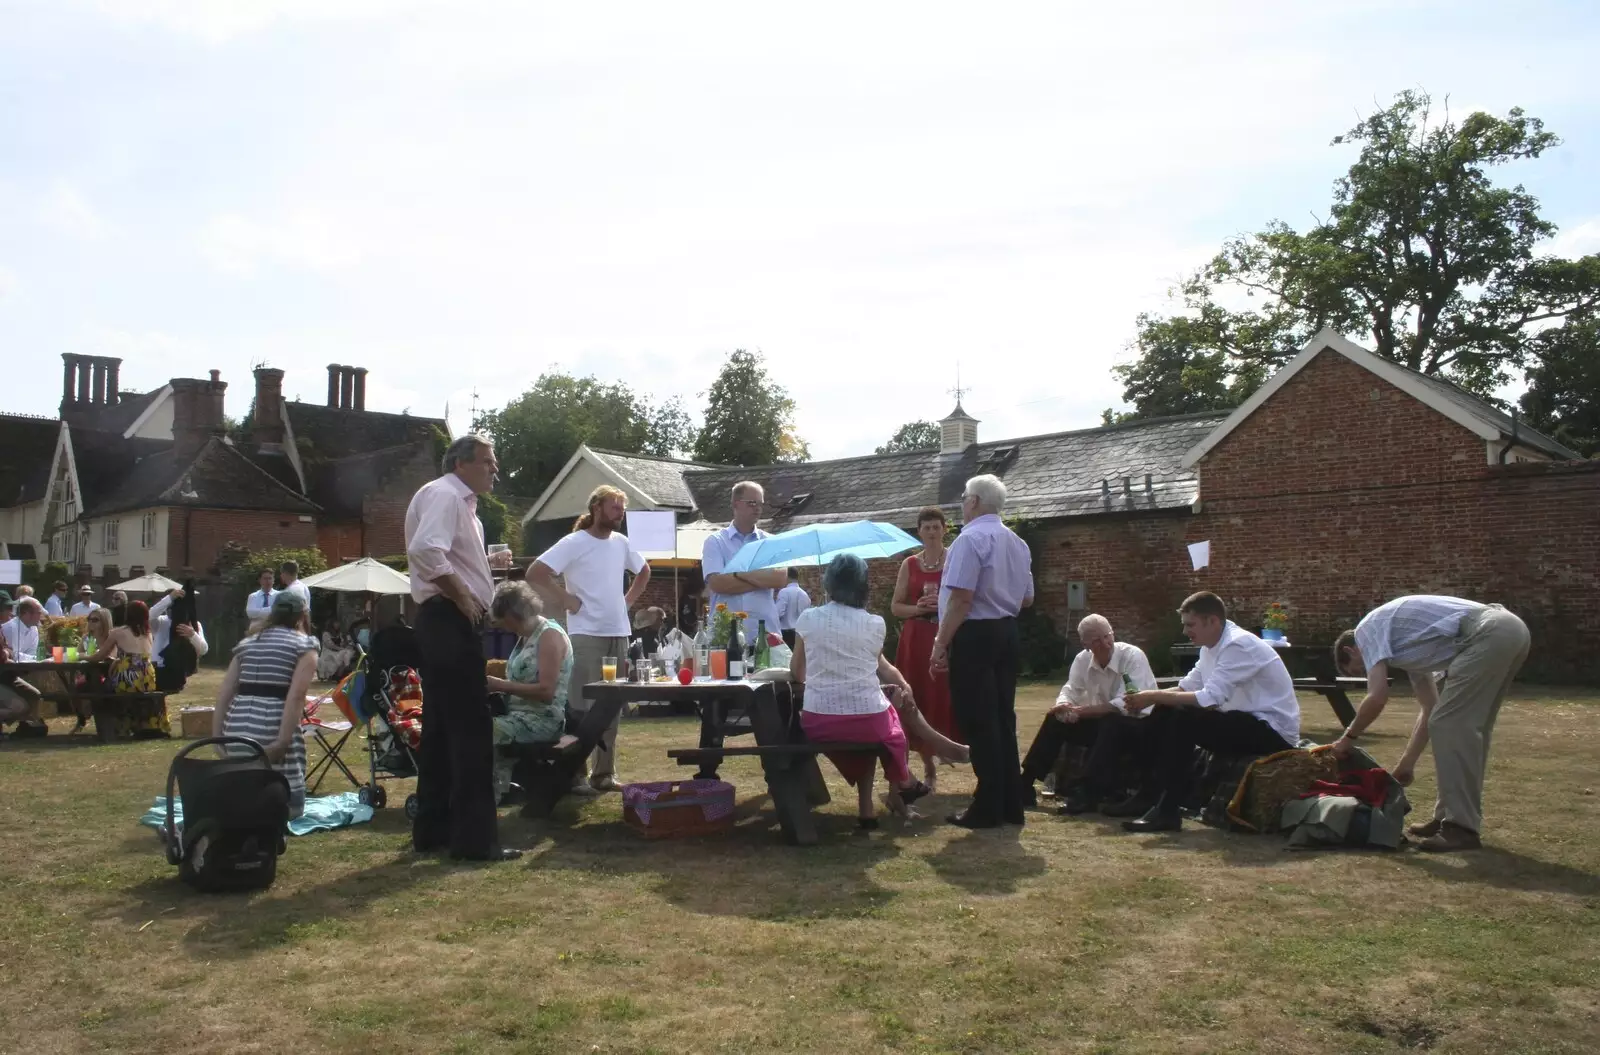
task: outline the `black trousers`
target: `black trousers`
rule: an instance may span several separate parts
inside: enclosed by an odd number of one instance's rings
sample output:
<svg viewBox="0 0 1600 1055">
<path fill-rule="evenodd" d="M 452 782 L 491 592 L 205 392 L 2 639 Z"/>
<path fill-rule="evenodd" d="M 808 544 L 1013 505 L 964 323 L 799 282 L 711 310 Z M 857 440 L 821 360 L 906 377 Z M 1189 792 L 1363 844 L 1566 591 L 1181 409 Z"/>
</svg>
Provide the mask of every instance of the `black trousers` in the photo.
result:
<svg viewBox="0 0 1600 1055">
<path fill-rule="evenodd" d="M 460 856 L 482 857 L 498 846 L 492 725 L 481 636 L 454 603 L 441 597 L 425 601 L 418 612 L 415 630 L 421 665 L 420 674 L 424 698 L 424 716 L 417 788 L 419 810 L 413 826 L 413 844 L 420 851 L 445 848 Z"/>
<path fill-rule="evenodd" d="M 952 708 L 959 728 L 970 749 L 977 788 L 967 811 L 967 817 L 980 823 L 1022 823 L 1024 816 L 1015 711 L 1015 689 L 1020 660 L 1020 641 L 1016 618 L 963 621 L 949 644 L 949 677 Z"/>
<path fill-rule="evenodd" d="M 1261 756 L 1293 747 L 1262 719 L 1248 712 L 1186 706 L 1182 707 L 1161 707 L 1145 721 L 1156 722 L 1151 734 L 1157 738 L 1154 761 L 1157 786 L 1165 796 L 1165 803 L 1177 810 L 1189 798 L 1194 777 L 1194 753 L 1197 747 L 1224 754 Z"/>
<path fill-rule="evenodd" d="M 1130 717 L 1119 713 L 1111 713 L 1067 723 L 1047 714 L 1022 763 L 1023 784 L 1031 784 L 1043 779 L 1053 770 L 1063 749 L 1069 745 L 1088 749 L 1089 753 L 1081 785 L 1093 794 L 1108 795 L 1122 791 L 1128 784 L 1145 780 L 1151 726 L 1149 720 Z M 1137 770 L 1126 772 L 1122 759 L 1130 751 L 1139 755 Z"/>
</svg>

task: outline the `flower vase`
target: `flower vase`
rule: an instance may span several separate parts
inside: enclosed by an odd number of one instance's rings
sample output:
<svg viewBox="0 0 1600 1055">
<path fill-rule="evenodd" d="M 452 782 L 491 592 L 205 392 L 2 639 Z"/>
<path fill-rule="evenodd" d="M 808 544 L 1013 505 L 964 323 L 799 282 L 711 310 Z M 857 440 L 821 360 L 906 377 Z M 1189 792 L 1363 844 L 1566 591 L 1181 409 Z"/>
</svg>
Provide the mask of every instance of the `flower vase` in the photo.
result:
<svg viewBox="0 0 1600 1055">
<path fill-rule="evenodd" d="M 1286 641 L 1286 637 L 1285 633 L 1282 629 L 1268 628 L 1264 628 L 1262 632 L 1262 637 L 1264 641 L 1281 643 Z"/>
</svg>

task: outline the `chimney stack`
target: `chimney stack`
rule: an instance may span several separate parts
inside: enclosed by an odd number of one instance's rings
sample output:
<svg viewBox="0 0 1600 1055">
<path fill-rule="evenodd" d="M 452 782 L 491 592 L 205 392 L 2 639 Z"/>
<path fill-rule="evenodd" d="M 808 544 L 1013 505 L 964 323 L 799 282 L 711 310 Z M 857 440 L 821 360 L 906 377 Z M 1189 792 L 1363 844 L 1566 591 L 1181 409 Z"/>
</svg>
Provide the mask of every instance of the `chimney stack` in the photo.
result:
<svg viewBox="0 0 1600 1055">
<path fill-rule="evenodd" d="M 354 382 L 353 395 L 353 410 L 364 411 L 365 398 L 366 376 L 368 372 L 367 368 L 357 367 L 353 369 Z"/>
<path fill-rule="evenodd" d="M 119 383 L 120 359 L 114 357 L 92 356 L 63 352 L 63 383 L 60 415 L 71 424 L 79 424 L 92 418 L 97 409 L 117 406 L 120 401 Z"/>
<path fill-rule="evenodd" d="M 226 383 L 221 381 L 219 371 L 211 370 L 209 380 L 189 378 L 175 378 L 170 381 L 174 403 L 174 455 L 180 465 L 186 465 L 193 460 L 212 437 L 222 435 L 224 430 L 224 406 Z"/>
<path fill-rule="evenodd" d="M 339 406 L 340 375 L 342 368 L 336 364 L 328 364 L 328 376 L 327 407 L 334 408 Z"/>
<path fill-rule="evenodd" d="M 252 442 L 261 453 L 282 452 L 285 437 L 284 413 L 282 395 L 282 383 L 285 373 L 280 369 L 259 366 L 254 372 L 256 387 L 253 415 Z"/>
<path fill-rule="evenodd" d="M 328 367 L 328 407 L 338 409 L 365 410 L 365 393 L 367 369 L 331 363 Z"/>
</svg>

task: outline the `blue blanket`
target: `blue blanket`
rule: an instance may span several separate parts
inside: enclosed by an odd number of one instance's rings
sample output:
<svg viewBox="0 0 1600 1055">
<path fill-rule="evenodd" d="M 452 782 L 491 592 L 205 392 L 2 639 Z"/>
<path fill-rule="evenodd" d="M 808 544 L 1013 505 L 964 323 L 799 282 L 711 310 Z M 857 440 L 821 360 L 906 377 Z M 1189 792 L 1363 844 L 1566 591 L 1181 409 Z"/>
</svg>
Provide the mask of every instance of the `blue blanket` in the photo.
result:
<svg viewBox="0 0 1600 1055">
<path fill-rule="evenodd" d="M 337 794 L 307 798 L 303 815 L 290 821 L 288 827 L 291 835 L 301 836 L 324 830 L 331 830 L 368 822 L 373 818 L 373 808 L 360 802 L 356 791 Z M 157 796 L 153 807 L 141 816 L 139 824 L 159 829 L 165 825 L 167 799 L 163 796 Z M 182 819 L 182 802 L 179 798 L 174 804 L 175 820 L 181 831 Z"/>
</svg>

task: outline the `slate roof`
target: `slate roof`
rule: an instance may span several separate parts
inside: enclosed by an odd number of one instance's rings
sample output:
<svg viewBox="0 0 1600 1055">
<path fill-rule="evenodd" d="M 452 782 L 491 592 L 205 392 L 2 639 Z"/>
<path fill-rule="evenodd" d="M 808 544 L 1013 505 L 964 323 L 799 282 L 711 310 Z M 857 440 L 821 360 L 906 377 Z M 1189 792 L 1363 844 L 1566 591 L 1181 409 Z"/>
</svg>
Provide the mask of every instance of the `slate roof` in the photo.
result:
<svg viewBox="0 0 1600 1055">
<path fill-rule="evenodd" d="M 285 401 L 284 411 L 296 442 L 308 441 L 313 457 L 334 458 L 375 451 L 413 443 L 433 441 L 435 427 L 447 431 L 445 420 L 366 410 L 360 411 L 307 403 Z"/>
<path fill-rule="evenodd" d="M 75 432 L 73 439 L 84 497 L 85 518 L 152 506 L 188 506 L 222 509 L 263 510 L 293 514 L 311 514 L 320 511 L 316 504 L 279 483 L 225 439 L 213 436 L 188 465 L 180 464 L 170 444 L 117 465 L 115 459 L 96 459 L 92 463 L 78 447 L 79 437 Z M 84 476 L 87 464 L 98 464 L 96 494 Z M 129 454 L 138 455 L 137 441 L 120 441 Z M 142 441 L 154 445 L 160 441 Z"/>
<path fill-rule="evenodd" d="M 377 491 L 400 470 L 414 461 L 424 449 L 419 443 L 412 443 L 358 454 L 313 466 L 308 472 L 308 486 L 310 497 L 332 517 L 360 519 L 363 497 L 368 493 Z"/>
<path fill-rule="evenodd" d="M 1504 437 L 1512 437 L 1514 428 L 1517 441 L 1560 460 L 1583 460 L 1583 455 L 1532 428 L 1518 419 L 1514 426 L 1512 417 L 1483 400 L 1440 378 L 1422 374 L 1402 366 L 1418 380 L 1441 397 L 1498 428 Z"/>
<path fill-rule="evenodd" d="M 69 433 L 80 489 L 79 506 L 89 516 L 112 495 L 121 491 L 131 480 L 145 459 L 170 451 L 173 445 L 170 440 L 148 439 L 124 439 L 120 434 L 83 428 L 71 428 Z"/>
<path fill-rule="evenodd" d="M 695 508 L 695 499 L 684 479 L 685 470 L 693 468 L 720 470 L 726 467 L 649 455 L 621 453 L 604 449 L 590 448 L 591 453 L 608 465 L 621 477 L 655 500 L 658 505 L 686 510 Z"/>
<path fill-rule="evenodd" d="M 1199 497 L 1198 470 L 1180 466 L 1186 452 L 1226 418 L 1225 414 L 1205 413 L 976 444 L 956 456 L 924 451 L 755 468 L 685 471 L 684 478 L 702 515 L 713 523 L 731 518 L 730 491 L 733 484 L 748 477 L 766 488 L 766 517 L 777 530 L 814 523 L 839 522 L 865 518 L 911 525 L 919 508 L 930 504 L 957 511 L 966 479 L 990 471 L 1007 482 L 1007 513 L 1039 519 L 1189 508 Z M 797 507 L 787 508 L 800 493 L 811 497 Z"/>
<path fill-rule="evenodd" d="M 114 406 L 104 406 L 81 412 L 80 422 L 96 430 L 120 435 L 129 428 L 166 387 L 162 386 L 151 392 L 141 394 L 124 391 L 119 394 L 119 402 Z"/>
<path fill-rule="evenodd" d="M 0 506 L 20 505 L 42 500 L 48 489 L 50 468 L 60 429 L 59 420 L 21 415 L 0 414 Z"/>
</svg>

